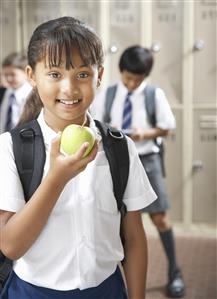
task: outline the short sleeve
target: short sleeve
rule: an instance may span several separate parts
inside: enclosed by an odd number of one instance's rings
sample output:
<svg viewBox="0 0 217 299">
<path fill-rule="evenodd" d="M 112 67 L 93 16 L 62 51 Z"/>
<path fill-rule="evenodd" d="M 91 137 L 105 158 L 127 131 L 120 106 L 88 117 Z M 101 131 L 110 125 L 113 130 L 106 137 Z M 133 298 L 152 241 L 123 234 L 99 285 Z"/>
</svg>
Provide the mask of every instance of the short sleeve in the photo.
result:
<svg viewBox="0 0 217 299">
<path fill-rule="evenodd" d="M 153 189 L 152 188 L 147 176 L 144 168 L 140 160 L 135 146 L 133 141 L 129 138 L 127 138 L 128 142 L 128 146 L 130 158 L 130 165 L 128 182 L 125 191 L 123 200 L 127 207 L 127 211 L 132 211 L 139 210 L 146 207 L 152 203 L 157 197 Z"/>
<path fill-rule="evenodd" d="M 25 201 L 22 187 L 16 166 L 13 153 L 11 136 L 8 132 L 0 135 L 0 210 L 15 212 L 19 211 L 25 204 Z"/>
<path fill-rule="evenodd" d="M 156 123 L 157 127 L 163 129 L 168 130 L 172 130 L 176 128 L 176 123 L 175 118 L 169 104 L 165 94 L 163 90 L 157 87 L 155 96 L 156 98 Z"/>
</svg>

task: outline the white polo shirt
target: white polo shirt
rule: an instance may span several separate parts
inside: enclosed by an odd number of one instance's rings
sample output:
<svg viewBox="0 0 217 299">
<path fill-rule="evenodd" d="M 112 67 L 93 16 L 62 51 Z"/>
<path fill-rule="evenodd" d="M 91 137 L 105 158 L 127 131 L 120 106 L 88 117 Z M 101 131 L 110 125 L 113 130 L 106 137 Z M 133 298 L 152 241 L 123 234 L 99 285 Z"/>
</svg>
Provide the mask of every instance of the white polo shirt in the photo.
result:
<svg viewBox="0 0 217 299">
<path fill-rule="evenodd" d="M 152 127 L 148 119 L 148 116 L 145 108 L 144 97 L 144 90 L 148 82 L 143 81 L 138 88 L 134 90 L 130 97 L 132 105 L 132 128 L 136 128 L 146 130 Z M 167 130 L 171 130 L 175 129 L 176 125 L 175 119 L 166 97 L 162 89 L 157 88 L 155 94 L 156 123 L 156 127 Z M 128 90 L 120 80 L 117 84 L 117 89 L 111 110 L 110 116 L 111 118 L 111 125 L 121 130 L 122 124 L 122 117 L 123 113 L 124 103 Z M 105 98 L 106 90 L 102 90 L 95 98 L 91 108 L 91 113 L 94 118 L 101 120 L 103 119 L 105 103 Z M 140 155 L 159 152 L 159 146 L 158 148 L 153 140 L 149 139 L 135 142 L 137 150 Z"/>
<path fill-rule="evenodd" d="M 35 285 L 59 290 L 82 289 L 97 286 L 114 272 L 119 261 L 123 260 L 123 249 L 119 233 L 120 219 L 120 214 L 117 210 L 116 201 L 113 193 L 112 180 L 108 163 L 101 143 L 95 160 L 88 164 L 86 169 L 66 184 L 43 230 L 35 242 L 23 257 L 14 262 L 14 270 L 20 278 Z M 21 185 L 15 164 L 12 150 L 11 137 L 9 133 L 0 134 L 0 209 L 15 212 L 23 208 L 25 203 Z M 157 198 L 150 185 L 139 159 L 133 142 L 128 137 L 128 142 L 130 158 L 130 169 L 129 178 L 124 197 L 124 201 L 129 212 L 143 208 L 151 203 Z M 46 161 L 43 175 L 47 173 L 49 165 L 49 156 L 51 140 L 56 136 L 55 132 L 47 126 L 41 113 L 38 120 L 43 133 L 46 149 Z M 94 121 L 91 118 L 90 127 L 98 134 Z"/>
</svg>

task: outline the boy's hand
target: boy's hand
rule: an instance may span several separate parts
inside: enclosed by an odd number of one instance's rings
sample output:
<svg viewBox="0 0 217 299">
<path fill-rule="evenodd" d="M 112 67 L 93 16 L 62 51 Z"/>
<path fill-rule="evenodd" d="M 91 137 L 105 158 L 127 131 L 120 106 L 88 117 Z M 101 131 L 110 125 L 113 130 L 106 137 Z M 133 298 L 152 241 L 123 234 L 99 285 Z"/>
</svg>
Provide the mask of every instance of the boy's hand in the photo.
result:
<svg viewBox="0 0 217 299">
<path fill-rule="evenodd" d="M 134 141 L 140 141 L 145 139 L 144 131 L 143 129 L 135 128 L 131 131 L 133 132 L 130 134 L 131 139 Z"/>
</svg>

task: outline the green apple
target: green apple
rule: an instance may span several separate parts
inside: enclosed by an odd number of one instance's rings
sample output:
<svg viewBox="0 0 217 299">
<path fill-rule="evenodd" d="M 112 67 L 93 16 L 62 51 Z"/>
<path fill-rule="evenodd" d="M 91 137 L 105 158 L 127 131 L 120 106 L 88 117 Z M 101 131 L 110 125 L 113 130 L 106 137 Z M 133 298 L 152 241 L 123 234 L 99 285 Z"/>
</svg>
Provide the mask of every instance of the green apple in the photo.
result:
<svg viewBox="0 0 217 299">
<path fill-rule="evenodd" d="M 95 142 L 95 137 L 94 132 L 90 128 L 86 126 L 82 126 L 74 124 L 71 124 L 66 127 L 63 131 L 61 137 L 61 143 L 60 147 L 62 152 L 67 155 L 71 155 L 76 153 L 80 148 L 83 143 L 87 142 L 90 144 L 89 145 L 83 156 L 84 157 L 88 155 L 93 147 Z"/>
</svg>

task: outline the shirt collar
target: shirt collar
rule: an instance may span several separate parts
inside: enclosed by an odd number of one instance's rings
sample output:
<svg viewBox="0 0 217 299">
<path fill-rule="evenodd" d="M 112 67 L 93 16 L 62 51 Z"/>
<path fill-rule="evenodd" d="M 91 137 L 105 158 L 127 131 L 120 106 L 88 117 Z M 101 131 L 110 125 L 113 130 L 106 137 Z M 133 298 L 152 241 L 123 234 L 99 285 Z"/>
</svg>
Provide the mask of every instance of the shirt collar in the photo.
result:
<svg viewBox="0 0 217 299">
<path fill-rule="evenodd" d="M 51 128 L 48 125 L 45 121 L 44 116 L 44 110 L 42 109 L 37 119 L 40 125 L 42 132 L 45 144 L 45 145 L 49 146 L 50 145 L 52 140 L 57 136 L 57 133 Z M 101 136 L 92 117 L 88 111 L 87 113 L 87 117 L 89 121 L 89 126 L 93 131 L 96 139 L 100 141 L 101 140 Z"/>
<path fill-rule="evenodd" d="M 141 93 L 143 93 L 144 90 L 147 84 L 147 82 L 145 79 L 132 93 L 133 97 L 135 95 L 137 95 Z M 120 80 L 118 84 L 120 88 L 123 92 L 127 94 L 128 92 L 128 90 L 121 80 Z"/>
</svg>

